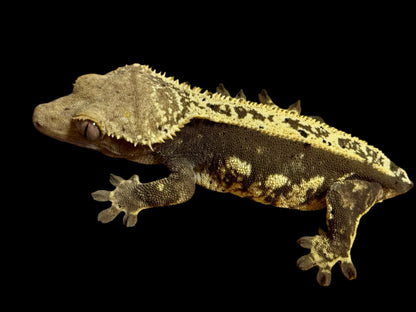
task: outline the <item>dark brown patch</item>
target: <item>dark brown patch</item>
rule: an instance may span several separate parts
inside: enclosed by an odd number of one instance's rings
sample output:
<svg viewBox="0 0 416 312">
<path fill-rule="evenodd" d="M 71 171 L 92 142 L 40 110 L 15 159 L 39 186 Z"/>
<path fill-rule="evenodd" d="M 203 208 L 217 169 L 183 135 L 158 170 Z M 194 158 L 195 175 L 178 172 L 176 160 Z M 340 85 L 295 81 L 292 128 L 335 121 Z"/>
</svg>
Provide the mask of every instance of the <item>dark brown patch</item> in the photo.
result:
<svg viewBox="0 0 416 312">
<path fill-rule="evenodd" d="M 225 107 L 225 109 L 221 108 L 222 105 L 216 104 L 209 104 L 206 106 L 216 112 L 223 114 L 229 117 L 231 116 L 231 110 L 229 105 L 224 105 Z"/>
<path fill-rule="evenodd" d="M 255 110 L 250 110 L 247 112 L 253 116 L 253 119 L 258 119 L 256 120 L 264 121 L 266 118 Z"/>
<path fill-rule="evenodd" d="M 349 145 L 350 139 L 338 138 L 338 145 L 342 148 L 347 148 L 348 143 Z"/>
<path fill-rule="evenodd" d="M 315 127 L 316 132 L 313 132 L 319 134 L 316 136 L 321 137 L 327 137 L 329 136 L 329 132 L 321 126 L 317 127 Z"/>
<path fill-rule="evenodd" d="M 241 107 L 235 107 L 234 109 L 238 116 L 238 118 L 243 119 L 245 116 L 246 118 L 247 113 L 246 109 Z"/>
<path fill-rule="evenodd" d="M 294 119 L 290 118 L 285 118 L 284 122 L 288 123 L 291 127 L 299 132 L 302 136 L 306 137 L 308 137 L 304 135 L 307 133 L 310 133 L 314 135 L 319 138 L 323 137 L 327 137 L 329 136 L 329 132 L 322 126 L 313 127 L 309 125 L 303 123 L 299 120 Z"/>
</svg>

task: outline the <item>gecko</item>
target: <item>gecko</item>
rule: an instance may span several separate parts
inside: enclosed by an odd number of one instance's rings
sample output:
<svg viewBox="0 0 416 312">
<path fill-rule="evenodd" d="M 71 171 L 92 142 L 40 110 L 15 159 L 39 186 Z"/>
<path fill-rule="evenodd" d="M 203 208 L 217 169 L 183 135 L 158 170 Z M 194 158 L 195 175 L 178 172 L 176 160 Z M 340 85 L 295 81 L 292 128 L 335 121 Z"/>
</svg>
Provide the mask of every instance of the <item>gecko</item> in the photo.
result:
<svg viewBox="0 0 416 312">
<path fill-rule="evenodd" d="M 221 83 L 214 92 L 204 91 L 144 65 L 134 64 L 121 67 L 104 75 L 90 74 L 80 76 L 74 84 L 72 93 L 35 108 L 33 118 L 34 127 L 44 134 L 62 141 L 99 151 L 111 157 L 122 158 L 142 164 L 163 164 L 170 170 L 167 177 L 143 184 L 137 174 L 126 180 L 111 173 L 109 182 L 116 188 L 110 191 L 102 189 L 92 193 L 94 200 L 101 202 L 111 201 L 111 206 L 98 214 L 98 220 L 104 223 L 110 222 L 122 212 L 124 224 L 129 227 L 136 225 L 138 213 L 144 209 L 185 203 L 194 195 L 196 183 L 212 191 L 226 192 L 258 202 L 278 207 L 308 211 L 326 208 L 327 231 L 321 230 L 317 235 L 301 237 L 297 243 L 311 251 L 297 260 L 297 266 L 302 270 L 318 267 L 317 280 L 322 287 L 330 285 L 332 267 L 338 262 L 346 278 L 355 280 L 357 273 L 350 256 L 360 218 L 375 204 L 409 191 L 414 186 L 406 172 L 395 164 L 377 148 L 358 138 L 330 126 L 321 117 L 301 115 L 300 100 L 286 109 L 278 107 L 264 89 L 260 92 L 258 102 L 248 101 L 242 89 L 234 98 Z"/>
</svg>

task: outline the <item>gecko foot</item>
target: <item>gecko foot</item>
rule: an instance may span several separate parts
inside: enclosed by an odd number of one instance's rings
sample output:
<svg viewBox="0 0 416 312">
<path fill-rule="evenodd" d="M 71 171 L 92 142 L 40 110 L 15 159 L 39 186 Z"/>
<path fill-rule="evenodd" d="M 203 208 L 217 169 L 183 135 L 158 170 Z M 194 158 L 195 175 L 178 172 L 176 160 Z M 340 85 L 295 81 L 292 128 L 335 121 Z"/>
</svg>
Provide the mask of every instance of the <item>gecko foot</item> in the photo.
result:
<svg viewBox="0 0 416 312">
<path fill-rule="evenodd" d="M 111 207 L 101 211 L 98 215 L 98 220 L 103 223 L 107 223 L 115 219 L 120 212 L 125 212 L 123 222 L 126 226 L 131 227 L 135 225 L 137 221 L 137 214 L 146 207 L 143 202 L 137 201 L 137 197 L 131 195 L 136 191 L 137 186 L 141 184 L 137 175 L 133 175 L 128 181 L 118 176 L 111 174 L 110 177 L 110 183 L 116 187 L 113 191 L 99 190 L 91 194 L 94 200 L 102 202 L 111 201 L 112 203 Z"/>
<path fill-rule="evenodd" d="M 302 247 L 311 249 L 311 252 L 307 255 L 300 257 L 297 262 L 297 266 L 302 270 L 308 270 L 316 265 L 319 269 L 317 276 L 317 281 L 322 286 L 329 286 L 331 282 L 331 270 L 335 263 L 340 262 L 342 273 L 343 271 L 344 276 L 350 280 L 355 279 L 357 274 L 354 266 L 351 260 L 349 249 L 344 245 L 335 239 L 329 238 L 324 232 L 319 235 L 313 236 L 306 236 L 299 239 L 298 242 Z"/>
</svg>

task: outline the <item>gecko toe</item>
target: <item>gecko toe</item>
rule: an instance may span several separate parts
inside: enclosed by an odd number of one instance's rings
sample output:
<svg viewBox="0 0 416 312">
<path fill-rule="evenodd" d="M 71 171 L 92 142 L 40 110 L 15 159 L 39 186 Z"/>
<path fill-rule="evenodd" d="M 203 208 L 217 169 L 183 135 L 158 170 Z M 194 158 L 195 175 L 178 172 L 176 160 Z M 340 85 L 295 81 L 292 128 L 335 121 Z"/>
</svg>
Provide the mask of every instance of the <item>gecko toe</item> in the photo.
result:
<svg viewBox="0 0 416 312">
<path fill-rule="evenodd" d="M 352 280 L 356 278 L 357 276 L 357 272 L 355 267 L 351 261 L 342 261 L 341 259 L 340 266 L 341 264 L 341 269 L 343 274 L 347 279 Z"/>
<path fill-rule="evenodd" d="M 107 223 L 115 219 L 120 212 L 121 211 L 114 206 L 111 206 L 111 207 L 102 211 L 98 214 L 98 220 L 103 223 Z"/>
<path fill-rule="evenodd" d="M 91 194 L 94 200 L 102 202 L 109 201 L 109 196 L 111 192 L 109 191 L 103 190 L 99 190 L 92 193 Z"/>
<path fill-rule="evenodd" d="M 329 286 L 331 282 L 331 269 L 321 268 L 320 268 L 316 276 L 318 284 L 322 286 Z"/>
<path fill-rule="evenodd" d="M 313 257 L 309 254 L 304 256 L 303 256 L 298 259 L 297 264 L 298 268 L 304 271 L 308 270 L 315 266 L 319 266 L 319 270 L 317 274 L 316 279 L 319 285 L 324 286 L 329 286 L 331 282 L 331 266 L 327 266 L 323 264 L 319 264 L 314 261 Z"/>
<path fill-rule="evenodd" d="M 110 183 L 114 186 L 116 187 L 124 181 L 125 181 L 122 177 L 112 174 L 110 174 Z"/>
<path fill-rule="evenodd" d="M 300 257 L 297 261 L 297 265 L 299 269 L 304 270 L 302 271 L 308 270 L 314 266 L 315 266 L 315 263 L 312 258 L 311 255 L 307 255 Z"/>
<path fill-rule="evenodd" d="M 126 213 L 123 218 L 123 224 L 128 227 L 134 227 L 137 222 L 137 215 L 128 213 Z"/>
<path fill-rule="evenodd" d="M 312 241 L 314 237 L 315 236 L 303 236 L 305 237 L 301 237 L 297 242 L 300 246 L 307 249 L 311 249 L 312 247 Z"/>
</svg>

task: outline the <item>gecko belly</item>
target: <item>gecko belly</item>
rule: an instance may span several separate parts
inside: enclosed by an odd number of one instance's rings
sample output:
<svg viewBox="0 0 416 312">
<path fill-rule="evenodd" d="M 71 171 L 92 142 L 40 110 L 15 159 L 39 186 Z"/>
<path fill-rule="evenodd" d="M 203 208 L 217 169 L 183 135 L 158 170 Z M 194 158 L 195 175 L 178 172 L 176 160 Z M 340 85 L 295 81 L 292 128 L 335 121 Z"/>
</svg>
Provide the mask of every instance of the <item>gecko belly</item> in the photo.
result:
<svg viewBox="0 0 416 312">
<path fill-rule="evenodd" d="M 206 171 L 197 172 L 196 177 L 196 183 L 210 190 L 220 192 L 226 192 L 258 202 L 283 208 L 287 208 L 303 210 L 315 210 L 325 208 L 325 196 L 326 192 L 322 188 L 324 185 L 324 177 L 320 176 L 316 176 L 308 180 L 302 179 L 300 183 L 294 183 L 287 177 L 281 174 L 274 174 L 270 175 L 264 179 L 260 179 L 248 182 L 248 177 L 241 174 L 236 173 L 236 169 L 227 170 L 224 168 L 213 175 Z"/>
</svg>

